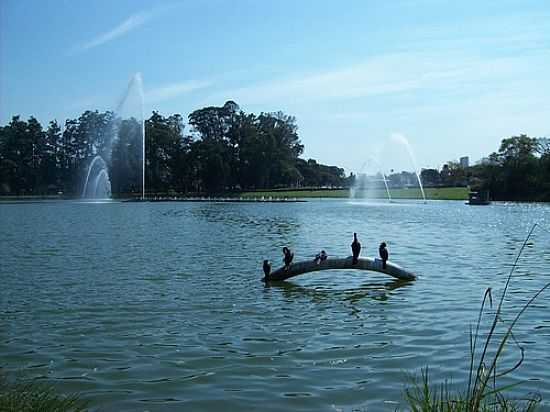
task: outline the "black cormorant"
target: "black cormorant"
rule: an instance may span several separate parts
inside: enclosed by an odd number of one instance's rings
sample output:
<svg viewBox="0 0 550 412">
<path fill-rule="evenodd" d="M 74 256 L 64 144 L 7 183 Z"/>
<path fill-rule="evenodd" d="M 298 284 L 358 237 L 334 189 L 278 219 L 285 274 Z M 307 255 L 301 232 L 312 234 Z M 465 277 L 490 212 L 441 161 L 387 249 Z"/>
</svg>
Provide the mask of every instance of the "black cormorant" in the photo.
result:
<svg viewBox="0 0 550 412">
<path fill-rule="evenodd" d="M 383 269 L 386 269 L 386 263 L 388 259 L 389 255 L 388 251 L 386 248 L 386 243 L 384 242 L 382 242 L 379 247 L 379 253 L 381 260 L 382 258 L 383 265 Z"/>
<path fill-rule="evenodd" d="M 328 256 L 325 251 L 326 250 L 322 250 L 315 256 L 314 260 L 316 264 L 320 264 L 318 263 L 325 261 L 328 257 Z"/>
<path fill-rule="evenodd" d="M 283 253 L 284 255 L 283 260 L 285 265 L 285 269 L 288 269 L 290 265 L 292 262 L 294 256 L 290 249 L 289 248 L 285 246 L 284 248 L 283 246 Z"/>
<path fill-rule="evenodd" d="M 361 245 L 357 238 L 357 234 L 355 232 L 354 235 L 354 239 L 351 245 L 352 252 L 353 256 L 353 264 L 355 264 L 358 262 L 358 258 L 360 254 L 361 249 Z"/>
<path fill-rule="evenodd" d="M 270 264 L 269 260 L 264 260 L 263 263 L 263 269 L 265 276 L 266 280 L 269 276 L 271 271 L 271 262 Z"/>
</svg>

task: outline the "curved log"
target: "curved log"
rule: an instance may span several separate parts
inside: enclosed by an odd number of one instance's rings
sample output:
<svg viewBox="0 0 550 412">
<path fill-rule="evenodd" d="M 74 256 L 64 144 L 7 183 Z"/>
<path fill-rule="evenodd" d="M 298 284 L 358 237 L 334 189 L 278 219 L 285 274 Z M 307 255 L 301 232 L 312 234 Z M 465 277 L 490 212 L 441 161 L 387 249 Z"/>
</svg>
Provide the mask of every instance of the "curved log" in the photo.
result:
<svg viewBox="0 0 550 412">
<path fill-rule="evenodd" d="M 404 269 L 398 265 L 387 261 L 385 270 L 382 266 L 382 260 L 370 258 L 359 258 L 357 263 L 353 264 L 352 256 L 345 258 L 329 258 L 322 262 L 318 263 L 312 260 L 299 262 L 291 264 L 287 270 L 283 267 L 280 268 L 271 273 L 268 277 L 262 279 L 267 282 L 272 281 L 280 281 L 306 273 L 323 270 L 344 269 L 350 269 L 374 271 L 386 274 L 401 280 L 415 280 L 417 275 Z"/>
</svg>

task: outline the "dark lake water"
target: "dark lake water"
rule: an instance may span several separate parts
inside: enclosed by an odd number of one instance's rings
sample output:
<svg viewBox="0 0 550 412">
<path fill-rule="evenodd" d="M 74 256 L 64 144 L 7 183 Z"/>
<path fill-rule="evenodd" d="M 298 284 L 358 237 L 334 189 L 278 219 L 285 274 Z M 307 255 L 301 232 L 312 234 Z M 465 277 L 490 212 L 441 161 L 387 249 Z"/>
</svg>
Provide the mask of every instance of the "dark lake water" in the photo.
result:
<svg viewBox="0 0 550 412">
<path fill-rule="evenodd" d="M 521 258 L 505 302 L 504 318 L 508 320 L 529 297 L 550 279 L 550 206 L 535 204 L 495 204 L 485 207 L 468 207 L 461 202 L 397 203 L 393 204 L 327 200 L 282 204 L 180 203 L 90 203 L 60 202 L 29 204 L 0 204 L 0 364 L 5 374 L 53 381 L 62 392 L 78 391 L 102 411 L 245 411 L 343 411 L 354 410 L 383 411 L 404 408 L 403 391 L 408 376 L 428 364 L 435 383 L 448 378 L 460 386 L 467 382 L 469 329 L 476 319 L 485 288 L 493 286 L 495 299 L 502 289 L 507 274 L 532 224 L 540 223 Z M 293 248 L 296 260 L 310 259 L 322 248 L 331 256 L 348 256 L 354 230 L 363 244 L 363 255 L 375 256 L 379 241 L 386 240 L 391 260 L 419 275 L 417 282 L 401 284 L 384 275 L 358 271 L 327 271 L 297 277 L 288 282 L 266 286 L 262 282 L 261 259 L 268 258 L 280 266 L 282 245 Z M 515 329 L 515 338 L 525 349 L 525 362 L 512 378 L 527 381 L 513 392 L 519 396 L 536 390 L 545 398 L 541 410 L 550 410 L 550 293 L 544 295 L 529 309 Z M 504 362 L 516 362 L 520 352 L 512 346 L 504 353 Z"/>
</svg>

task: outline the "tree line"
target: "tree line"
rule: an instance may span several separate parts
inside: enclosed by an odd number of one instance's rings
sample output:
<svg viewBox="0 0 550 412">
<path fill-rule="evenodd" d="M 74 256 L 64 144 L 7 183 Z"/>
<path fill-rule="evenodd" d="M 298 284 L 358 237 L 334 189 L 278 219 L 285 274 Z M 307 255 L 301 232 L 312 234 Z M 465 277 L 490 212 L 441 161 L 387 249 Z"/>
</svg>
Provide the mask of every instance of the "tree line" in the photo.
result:
<svg viewBox="0 0 550 412">
<path fill-rule="evenodd" d="M 493 200 L 544 201 L 550 201 L 550 139 L 545 137 L 535 138 L 523 134 L 503 139 L 498 150 L 471 167 L 461 167 L 460 162 L 448 162 L 441 170 L 433 169 L 424 169 L 421 173 L 422 181 L 429 186 L 470 186 L 472 190 L 487 191 Z"/>
<path fill-rule="evenodd" d="M 211 106 L 194 111 L 188 116 L 189 132 L 186 131 L 182 116 L 178 114 L 165 116 L 155 111 L 145 122 L 145 173 L 147 193 L 168 193 L 197 194 L 285 187 L 340 187 L 349 185 L 352 176 L 347 178 L 342 168 L 320 164 L 313 159 L 300 159 L 304 147 L 300 141 L 295 118 L 282 112 L 253 114 L 243 112 L 235 102 L 229 101 L 220 107 Z M 121 119 L 114 112 L 85 111 L 79 118 L 66 120 L 63 129 L 56 120 L 50 121 L 46 129 L 32 116 L 26 121 L 15 115 L 7 125 L 0 127 L 0 195 L 31 195 L 62 194 L 66 196 L 80 196 L 87 168 L 96 156 L 101 156 L 108 165 L 112 194 L 122 196 L 140 192 L 142 163 L 142 125 L 135 118 Z"/>
<path fill-rule="evenodd" d="M 148 194 L 206 194 L 293 187 L 350 187 L 356 180 L 353 174 L 346 176 L 342 167 L 322 165 L 315 160 L 301 158 L 304 148 L 299 138 L 296 118 L 282 112 L 254 114 L 243 112 L 235 102 L 229 101 L 220 107 L 210 106 L 192 112 L 187 119 L 188 131 L 180 114 L 166 116 L 154 111 L 145 123 L 146 190 Z M 45 129 L 35 117 L 24 120 L 14 115 L 9 123 L 0 127 L 0 195 L 35 195 L 58 194 L 69 197 L 80 196 L 87 168 L 96 156 L 101 156 L 108 166 L 112 192 L 116 197 L 137 194 L 141 192 L 142 148 L 142 124 L 133 118 L 121 119 L 113 112 L 86 111 L 77 118 L 66 120 L 62 127 L 55 119 Z M 421 176 L 424 186 L 469 186 L 475 190 L 486 190 L 494 200 L 527 200 L 550 201 L 550 139 L 529 137 L 524 134 L 503 139 L 499 149 L 473 166 L 463 167 L 457 162 L 449 162 L 440 169 L 422 169 Z M 388 183 L 392 186 L 414 178 L 403 173 L 388 176 Z"/>
</svg>

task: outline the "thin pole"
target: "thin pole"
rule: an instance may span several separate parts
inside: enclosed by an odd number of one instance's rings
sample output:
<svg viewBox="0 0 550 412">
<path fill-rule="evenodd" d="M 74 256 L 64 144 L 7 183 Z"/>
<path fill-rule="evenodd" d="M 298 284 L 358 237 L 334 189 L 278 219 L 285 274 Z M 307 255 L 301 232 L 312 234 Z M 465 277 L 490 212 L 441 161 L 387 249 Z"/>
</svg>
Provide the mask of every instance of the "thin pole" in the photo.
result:
<svg viewBox="0 0 550 412">
<path fill-rule="evenodd" d="M 142 201 L 145 200 L 145 126 L 144 103 L 143 82 L 140 75 L 140 80 L 141 80 L 140 84 L 141 90 L 140 89 L 141 101 L 141 106 L 142 126 Z"/>
<path fill-rule="evenodd" d="M 142 141 L 143 139 L 142 148 L 142 200 L 146 199 L 145 198 L 145 121 L 144 116 L 143 99 L 142 101 Z"/>
</svg>

